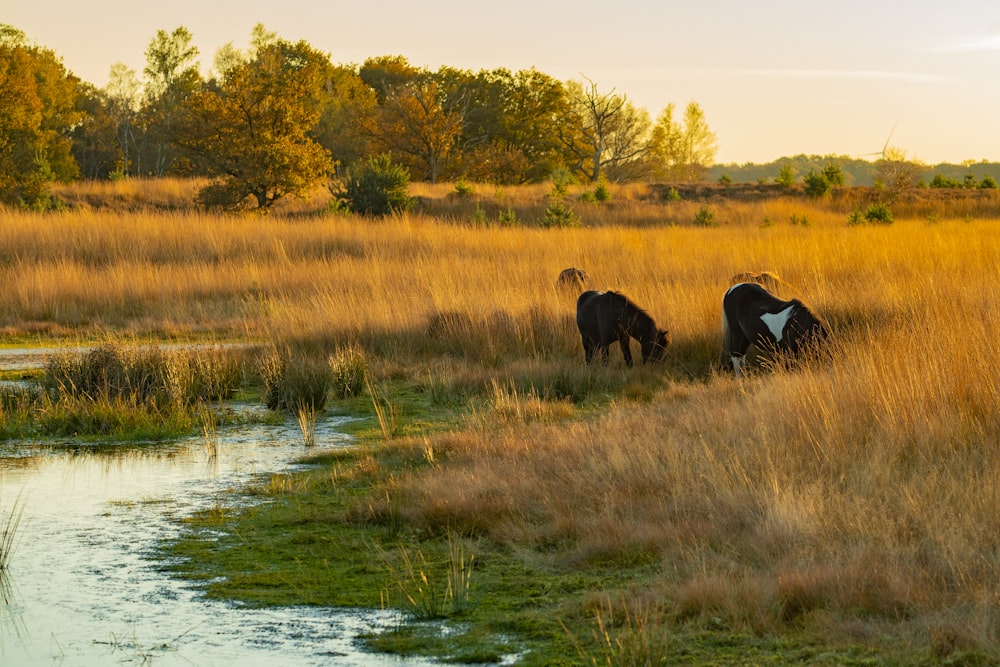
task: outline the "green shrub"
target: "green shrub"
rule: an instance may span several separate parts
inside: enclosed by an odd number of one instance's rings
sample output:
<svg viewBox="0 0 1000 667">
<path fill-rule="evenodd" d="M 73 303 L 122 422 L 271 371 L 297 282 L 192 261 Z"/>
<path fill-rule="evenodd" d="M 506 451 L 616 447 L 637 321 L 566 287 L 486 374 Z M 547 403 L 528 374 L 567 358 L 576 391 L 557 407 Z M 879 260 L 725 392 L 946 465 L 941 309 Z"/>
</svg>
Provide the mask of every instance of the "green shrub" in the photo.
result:
<svg viewBox="0 0 1000 667">
<path fill-rule="evenodd" d="M 328 202 L 324 210 L 325 213 L 334 216 L 346 216 L 351 214 L 351 210 L 344 200 L 334 198 Z"/>
<path fill-rule="evenodd" d="M 707 205 L 703 205 L 699 210 L 692 223 L 697 226 L 710 227 L 717 226 L 718 224 L 716 220 L 715 215 L 711 208 Z"/>
<path fill-rule="evenodd" d="M 831 163 L 826 165 L 822 171 L 823 176 L 825 177 L 830 186 L 843 186 L 845 181 L 843 172 L 840 166 Z"/>
<path fill-rule="evenodd" d="M 509 207 L 498 212 L 498 223 L 502 226 L 513 226 L 518 223 L 518 219 L 516 211 Z"/>
<path fill-rule="evenodd" d="M 561 188 L 564 190 L 571 185 L 577 184 L 577 179 L 570 170 L 563 168 L 557 168 L 551 172 L 551 179 L 554 186 Z"/>
<path fill-rule="evenodd" d="M 991 175 L 987 174 L 983 176 L 983 177 L 979 185 L 980 189 L 998 189 L 998 183 Z"/>
<path fill-rule="evenodd" d="M 333 191 L 335 197 L 346 204 L 352 212 L 364 215 L 383 216 L 408 210 L 412 205 L 412 200 L 408 194 L 410 176 L 407 168 L 393 162 L 387 153 L 372 157 L 359 169 L 350 170 L 346 176 L 341 188 Z"/>
<path fill-rule="evenodd" d="M 555 200 L 547 207 L 541 224 L 545 227 L 572 227 L 580 225 L 580 220 L 575 211 L 564 202 L 560 200 Z"/>
<path fill-rule="evenodd" d="M 805 185 L 805 192 L 809 197 L 816 198 L 822 197 L 830 191 L 831 183 L 823 172 L 818 172 L 814 170 L 810 170 L 810 172 L 804 177 L 803 181 Z"/>
<path fill-rule="evenodd" d="M 593 192 L 594 199 L 599 202 L 605 202 L 611 200 L 611 193 L 607 183 L 602 181 L 603 182 L 598 183 Z"/>
<path fill-rule="evenodd" d="M 553 185 L 549 195 L 550 202 L 545 211 L 544 216 L 540 224 L 545 227 L 570 227 L 579 225 L 580 221 L 576 213 L 565 201 L 568 194 L 569 176 L 558 172 L 553 177 Z"/>
<path fill-rule="evenodd" d="M 883 202 L 878 202 L 869 206 L 865 213 L 865 220 L 870 223 L 877 224 L 890 224 L 895 220 L 891 209 L 889 205 Z"/>
<path fill-rule="evenodd" d="M 585 191 L 580 194 L 579 200 L 588 203 L 597 203 L 610 201 L 612 195 L 609 187 L 606 181 L 601 178 L 592 191 Z"/>
<path fill-rule="evenodd" d="M 477 201 L 471 219 L 474 226 L 487 226 L 489 223 L 486 212 Z"/>
<path fill-rule="evenodd" d="M 789 165 L 784 165 L 780 168 L 778 176 L 775 177 L 775 183 L 784 187 L 789 187 L 795 184 L 795 170 Z"/>
<path fill-rule="evenodd" d="M 468 183 L 465 179 L 459 178 L 455 184 L 455 194 L 462 198 L 467 198 L 473 196 L 475 193 L 473 186 Z"/>
<path fill-rule="evenodd" d="M 568 194 L 568 187 L 570 182 L 565 179 L 558 179 L 553 181 L 552 189 L 549 194 L 549 198 L 556 200 L 563 200 Z"/>
<path fill-rule="evenodd" d="M 878 202 L 868 207 L 863 213 L 858 210 L 853 211 L 849 217 L 848 222 L 849 225 L 855 225 L 864 223 L 875 224 L 891 224 L 894 220 L 894 216 L 889 205 L 883 202 Z"/>
<path fill-rule="evenodd" d="M 936 173 L 930 183 L 930 188 L 962 188 L 962 183 L 955 179 Z"/>
</svg>

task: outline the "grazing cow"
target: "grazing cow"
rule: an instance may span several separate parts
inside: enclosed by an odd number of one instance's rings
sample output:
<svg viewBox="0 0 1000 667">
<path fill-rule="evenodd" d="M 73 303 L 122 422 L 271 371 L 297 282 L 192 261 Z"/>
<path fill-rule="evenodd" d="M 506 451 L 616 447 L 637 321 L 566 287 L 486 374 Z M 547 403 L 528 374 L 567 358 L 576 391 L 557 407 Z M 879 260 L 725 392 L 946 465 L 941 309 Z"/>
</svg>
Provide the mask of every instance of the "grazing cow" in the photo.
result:
<svg viewBox="0 0 1000 667">
<path fill-rule="evenodd" d="M 602 292 L 590 290 L 582 293 L 577 299 L 577 323 L 582 339 L 586 362 L 590 364 L 599 352 L 604 363 L 608 362 L 609 346 L 617 340 L 620 344 L 626 365 L 632 367 L 632 357 L 630 347 L 630 337 L 640 341 L 643 363 L 661 361 L 670 338 L 665 330 L 658 328 L 652 317 L 624 295 L 613 291 Z"/>
<path fill-rule="evenodd" d="M 731 287 L 723 297 L 722 320 L 723 337 L 721 361 L 723 367 L 731 366 L 738 377 L 741 373 L 745 354 L 751 345 L 756 345 L 761 349 L 794 355 L 825 340 L 828 336 L 828 331 L 821 321 L 798 299 L 783 301 L 755 283 L 741 283 Z"/>
</svg>

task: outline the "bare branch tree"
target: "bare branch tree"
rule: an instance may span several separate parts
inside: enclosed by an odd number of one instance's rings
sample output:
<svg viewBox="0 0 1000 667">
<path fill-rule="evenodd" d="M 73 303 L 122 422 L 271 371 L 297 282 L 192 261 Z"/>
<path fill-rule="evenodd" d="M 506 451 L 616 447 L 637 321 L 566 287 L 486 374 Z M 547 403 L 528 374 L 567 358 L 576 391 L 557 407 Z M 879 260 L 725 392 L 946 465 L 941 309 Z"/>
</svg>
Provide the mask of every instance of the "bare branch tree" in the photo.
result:
<svg viewBox="0 0 1000 667">
<path fill-rule="evenodd" d="M 632 106 L 624 95 L 616 95 L 613 91 L 602 95 L 593 81 L 587 79 L 589 86 L 585 87 L 578 82 L 569 82 L 570 116 L 561 131 L 561 139 L 568 153 L 576 158 L 575 168 L 591 182 L 599 180 L 605 167 L 619 168 L 642 157 L 645 153 L 650 123 L 648 115 Z"/>
</svg>

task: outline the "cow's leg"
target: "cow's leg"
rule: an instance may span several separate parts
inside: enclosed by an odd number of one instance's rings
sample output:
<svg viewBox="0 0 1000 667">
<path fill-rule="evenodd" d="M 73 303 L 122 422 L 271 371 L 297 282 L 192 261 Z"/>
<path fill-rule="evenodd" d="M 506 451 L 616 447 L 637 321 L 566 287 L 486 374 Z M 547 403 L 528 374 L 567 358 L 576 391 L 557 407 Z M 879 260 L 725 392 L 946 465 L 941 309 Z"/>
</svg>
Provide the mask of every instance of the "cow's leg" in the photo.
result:
<svg viewBox="0 0 1000 667">
<path fill-rule="evenodd" d="M 619 339 L 625 363 L 627 367 L 632 367 L 633 363 L 633 360 L 630 348 L 630 341 L 629 336 L 625 335 L 619 338 Z"/>
</svg>

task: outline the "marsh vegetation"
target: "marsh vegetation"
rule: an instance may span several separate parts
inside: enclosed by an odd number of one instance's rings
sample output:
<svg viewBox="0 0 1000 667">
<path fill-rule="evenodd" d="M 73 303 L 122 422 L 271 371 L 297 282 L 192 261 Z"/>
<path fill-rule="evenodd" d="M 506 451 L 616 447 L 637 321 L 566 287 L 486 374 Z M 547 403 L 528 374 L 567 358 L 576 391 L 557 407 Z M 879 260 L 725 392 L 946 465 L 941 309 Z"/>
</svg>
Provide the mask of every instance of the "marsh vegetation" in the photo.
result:
<svg viewBox="0 0 1000 667">
<path fill-rule="evenodd" d="M 892 224 L 847 224 L 870 193 L 850 190 L 819 201 L 792 195 L 751 199 L 674 199 L 642 186 L 614 187 L 601 203 L 567 193 L 580 224 L 545 227 L 545 188 L 485 188 L 458 198 L 445 186 L 416 185 L 417 207 L 385 220 L 309 213 L 307 203 L 263 217 L 211 216 L 194 210 L 82 207 L 47 215 L 8 211 L 0 232 L 3 326 L 10 339 L 88 340 L 107 330 L 157 340 L 248 340 L 278 351 L 276 359 L 323 389 L 309 401 L 277 400 L 301 416 L 306 438 L 313 409 L 370 417 L 352 426 L 358 445 L 345 452 L 315 452 L 320 467 L 298 476 L 276 476 L 251 491 L 274 501 L 248 510 L 200 515 L 170 551 L 187 557 L 182 572 L 205 581 L 209 594 L 262 604 L 392 605 L 464 622 L 446 641 L 415 624 L 371 641 L 381 648 L 482 660 L 521 650 L 524 664 L 650 664 L 658 661 L 821 660 L 925 664 L 947 661 L 989 662 L 1000 656 L 999 386 L 995 379 L 1000 301 L 998 274 L 1000 201 L 995 193 L 898 201 Z M 741 380 L 718 371 L 721 297 L 734 273 L 766 270 L 779 274 L 784 298 L 801 297 L 833 333 L 825 354 L 790 367 L 763 363 Z M 658 367 L 586 366 L 573 318 L 575 297 L 555 288 L 556 276 L 569 265 L 584 268 L 594 288 L 620 290 L 645 307 L 672 336 L 665 363 Z M 704 206 L 713 212 L 713 226 L 695 223 Z"/>
</svg>

